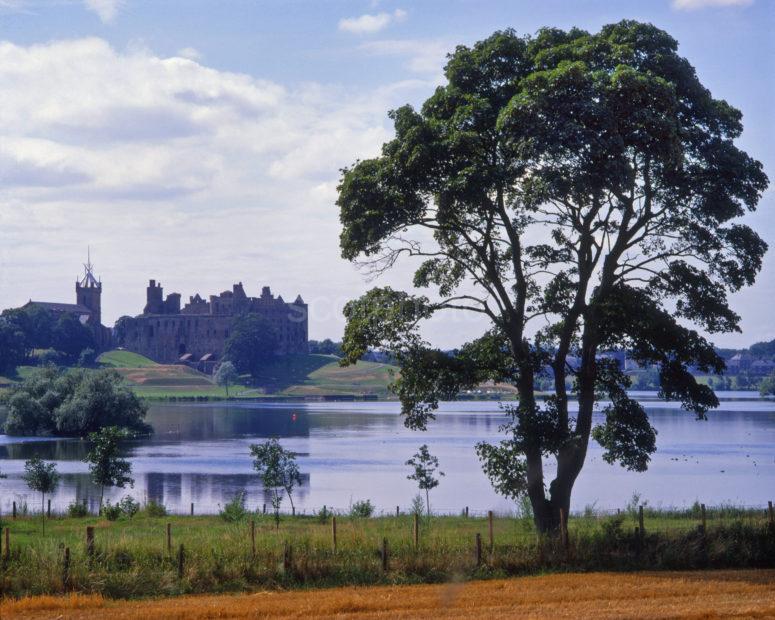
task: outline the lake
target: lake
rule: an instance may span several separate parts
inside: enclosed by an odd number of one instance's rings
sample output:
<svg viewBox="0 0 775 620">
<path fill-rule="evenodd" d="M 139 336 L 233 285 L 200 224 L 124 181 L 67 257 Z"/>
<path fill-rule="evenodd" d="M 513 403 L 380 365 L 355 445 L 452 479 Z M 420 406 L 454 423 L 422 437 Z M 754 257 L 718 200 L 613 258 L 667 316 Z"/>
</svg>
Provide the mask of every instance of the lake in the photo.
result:
<svg viewBox="0 0 775 620">
<path fill-rule="evenodd" d="M 297 452 L 304 482 L 295 495 L 296 510 L 310 512 L 326 506 L 345 511 L 355 500 L 370 499 L 380 510 L 394 511 L 397 504 L 406 511 L 417 490 L 414 482 L 406 479 L 409 469 L 403 464 L 425 442 L 447 474 L 430 494 L 433 511 L 457 514 L 467 505 L 473 512 L 514 510 L 513 503 L 495 494 L 483 474 L 473 448 L 479 440 L 498 441 L 498 427 L 506 420 L 496 402 L 443 403 L 437 418 L 424 433 L 405 429 L 396 402 L 153 404 L 147 418 L 157 433 L 151 438 L 128 442 L 127 453 L 133 464 L 134 488 L 105 492 L 114 501 L 127 493 L 139 500 L 158 500 L 175 512 L 188 512 L 192 501 L 198 513 L 214 512 L 238 492 L 244 490 L 251 509 L 269 501 L 250 465 L 249 445 L 276 435 L 286 447 Z M 630 472 L 602 461 L 600 447 L 593 443 L 572 495 L 575 511 L 593 505 L 600 510 L 623 507 L 636 492 L 653 506 L 686 506 L 697 500 L 710 505 L 724 502 L 761 507 L 775 495 L 775 402 L 760 400 L 727 400 L 702 423 L 673 403 L 656 402 L 641 394 L 658 434 L 658 450 L 647 473 Z M 25 459 L 35 456 L 56 461 L 63 482 L 51 501 L 54 508 L 62 511 L 72 500 L 85 501 L 96 510 L 100 491 L 90 483 L 86 465 L 82 461 L 88 444 L 78 439 L 20 438 L 0 435 L 0 470 L 9 477 L 0 481 L 0 509 L 7 515 L 13 500 L 39 510 L 39 496 L 30 492 L 21 479 Z"/>
</svg>

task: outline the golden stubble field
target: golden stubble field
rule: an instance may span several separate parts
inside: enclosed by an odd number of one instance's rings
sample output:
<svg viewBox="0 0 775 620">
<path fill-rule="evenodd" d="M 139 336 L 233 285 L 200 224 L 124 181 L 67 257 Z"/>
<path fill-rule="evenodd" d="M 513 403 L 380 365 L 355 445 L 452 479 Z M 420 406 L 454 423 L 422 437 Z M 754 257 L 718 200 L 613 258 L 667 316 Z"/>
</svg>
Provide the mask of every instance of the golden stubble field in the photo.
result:
<svg viewBox="0 0 775 620">
<path fill-rule="evenodd" d="M 214 618 L 348 618 L 368 619 L 439 618 L 545 618 L 646 619 L 775 618 L 775 570 L 564 574 L 438 585 L 355 587 L 300 591 L 262 591 L 253 594 L 185 597 L 140 601 L 110 601 L 97 596 L 75 595 L 68 597 L 34 597 L 0 604 L 0 616 L 5 620 L 16 618 L 109 619 L 115 620 L 160 618 L 194 620 Z"/>
</svg>

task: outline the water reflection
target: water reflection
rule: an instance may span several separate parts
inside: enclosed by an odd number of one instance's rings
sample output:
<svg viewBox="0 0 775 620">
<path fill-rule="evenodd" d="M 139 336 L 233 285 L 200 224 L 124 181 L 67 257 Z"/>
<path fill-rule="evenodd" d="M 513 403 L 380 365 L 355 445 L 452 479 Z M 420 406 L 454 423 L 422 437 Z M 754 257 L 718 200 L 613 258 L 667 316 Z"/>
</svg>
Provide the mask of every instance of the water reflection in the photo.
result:
<svg viewBox="0 0 775 620">
<path fill-rule="evenodd" d="M 436 509 L 457 512 L 466 504 L 473 509 L 509 509 L 513 505 L 492 493 L 472 447 L 480 440 L 499 441 L 498 427 L 507 419 L 495 402 L 445 403 L 426 433 L 411 432 L 403 426 L 396 403 L 345 403 L 193 405 L 184 404 L 152 406 L 148 419 L 157 432 L 153 437 L 127 442 L 123 448 L 133 463 L 134 489 L 115 489 L 105 494 L 114 502 L 127 493 L 139 500 L 156 500 L 179 512 L 188 512 L 193 501 L 196 512 L 214 512 L 238 492 L 245 491 L 250 508 L 260 507 L 270 499 L 252 470 L 248 445 L 276 435 L 285 446 L 297 452 L 304 480 L 294 499 L 299 509 L 310 511 L 326 505 L 345 510 L 352 501 L 368 498 L 387 511 L 407 506 L 417 489 L 406 477 L 404 462 L 424 442 L 438 456 L 447 475 L 432 495 Z M 705 422 L 698 422 L 677 404 L 645 403 L 657 431 L 659 450 L 646 474 L 637 474 L 604 463 L 599 446 L 593 445 L 573 495 L 575 509 L 594 503 L 599 507 L 621 507 L 636 489 L 654 504 L 681 505 L 700 499 L 706 503 L 731 502 L 762 505 L 775 482 L 775 402 L 726 402 Z M 5 513 L 14 499 L 37 507 L 36 498 L 21 481 L 24 460 L 34 456 L 57 461 L 63 484 L 53 498 L 53 507 L 63 510 L 70 501 L 84 501 L 95 510 L 100 491 L 91 484 L 83 459 L 89 443 L 73 439 L 23 439 L 0 436 L 0 469 L 10 477 L 0 483 L 0 509 Z"/>
</svg>

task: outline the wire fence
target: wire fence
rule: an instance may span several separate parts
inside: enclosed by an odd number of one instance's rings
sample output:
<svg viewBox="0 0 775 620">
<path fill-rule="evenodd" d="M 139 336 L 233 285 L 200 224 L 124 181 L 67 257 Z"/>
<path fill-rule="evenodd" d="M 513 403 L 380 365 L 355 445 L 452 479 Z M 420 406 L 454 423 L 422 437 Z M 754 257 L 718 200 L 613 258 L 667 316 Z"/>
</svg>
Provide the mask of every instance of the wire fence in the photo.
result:
<svg viewBox="0 0 775 620">
<path fill-rule="evenodd" d="M 647 504 L 636 504 L 631 501 L 626 507 L 613 509 L 588 506 L 579 510 L 571 510 L 567 518 L 572 527 L 584 528 L 595 527 L 608 521 L 619 520 L 623 525 L 632 524 L 641 528 L 648 526 L 651 531 L 681 530 L 698 525 L 742 523 L 750 524 L 775 523 L 772 500 L 759 505 L 726 503 L 717 505 L 707 505 L 697 502 L 688 507 L 652 507 Z M 44 514 L 50 518 L 64 518 L 70 516 L 101 516 L 101 508 L 98 500 L 90 497 L 71 502 L 41 501 L 26 496 L 0 497 L 0 520 L 34 518 Z M 346 506 L 326 504 L 318 506 L 305 505 L 292 510 L 286 501 L 278 512 L 281 518 L 339 517 L 382 518 L 411 516 L 416 513 L 421 517 L 429 516 L 425 508 L 396 505 L 393 509 L 381 507 L 350 504 Z M 510 510 L 493 510 L 463 506 L 458 507 L 432 506 L 430 517 L 437 518 L 495 519 L 529 524 L 533 522 L 532 511 L 527 504 Z M 138 503 L 139 510 L 152 510 L 155 514 L 179 517 L 190 516 L 216 516 L 224 513 L 227 503 L 213 502 L 194 502 L 165 505 L 160 501 L 148 500 Z M 271 502 L 246 500 L 241 504 L 245 515 L 270 516 L 275 514 Z"/>
</svg>

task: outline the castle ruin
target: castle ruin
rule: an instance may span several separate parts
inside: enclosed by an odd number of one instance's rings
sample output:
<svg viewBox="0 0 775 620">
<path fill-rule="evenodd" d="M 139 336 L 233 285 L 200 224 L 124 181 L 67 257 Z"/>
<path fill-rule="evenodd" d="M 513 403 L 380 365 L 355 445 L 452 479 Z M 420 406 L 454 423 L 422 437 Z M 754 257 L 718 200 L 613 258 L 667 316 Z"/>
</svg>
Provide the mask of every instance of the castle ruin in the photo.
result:
<svg viewBox="0 0 775 620">
<path fill-rule="evenodd" d="M 241 282 L 233 285 L 232 290 L 209 296 L 209 300 L 203 299 L 199 294 L 189 297 L 189 302 L 182 307 L 180 293 L 171 293 L 164 297 L 162 284 L 150 279 L 146 292 L 146 305 L 142 314 L 127 322 L 122 344 L 125 348 L 161 363 L 184 362 L 209 370 L 221 358 L 235 320 L 242 314 L 254 313 L 262 317 L 272 325 L 278 337 L 277 355 L 308 353 L 308 326 L 307 307 L 300 295 L 291 303 L 285 302 L 281 296 L 274 297 L 268 286 L 263 287 L 261 297 L 247 297 Z"/>
</svg>

